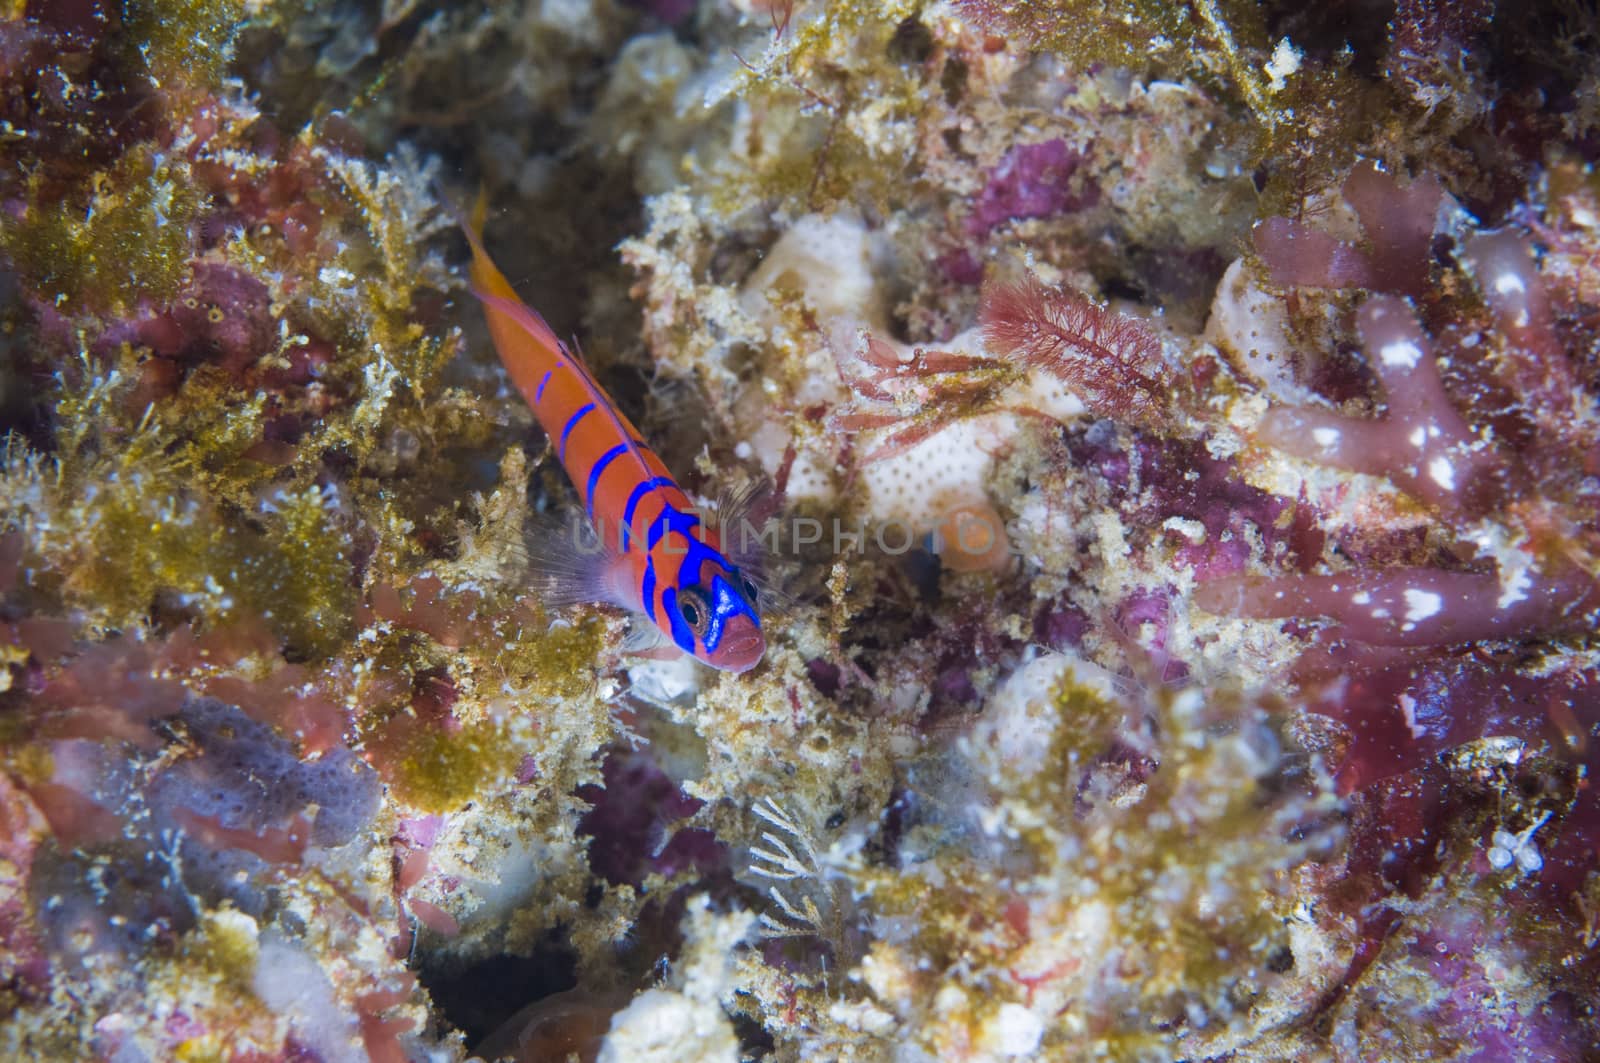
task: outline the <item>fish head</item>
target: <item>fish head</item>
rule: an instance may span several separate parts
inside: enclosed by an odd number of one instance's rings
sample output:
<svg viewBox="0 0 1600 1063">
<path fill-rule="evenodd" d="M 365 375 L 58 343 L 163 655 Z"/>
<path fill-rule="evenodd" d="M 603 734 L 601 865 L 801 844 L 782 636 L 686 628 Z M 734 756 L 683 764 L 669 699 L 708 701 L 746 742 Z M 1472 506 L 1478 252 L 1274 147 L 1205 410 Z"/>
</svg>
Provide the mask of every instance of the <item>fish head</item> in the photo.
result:
<svg viewBox="0 0 1600 1063">
<path fill-rule="evenodd" d="M 719 669 L 739 673 L 752 669 L 763 657 L 766 646 L 756 605 L 756 590 L 748 578 L 731 566 L 708 566 L 708 579 L 697 585 L 680 588 L 668 601 L 668 618 L 672 640 L 705 663 Z"/>
</svg>

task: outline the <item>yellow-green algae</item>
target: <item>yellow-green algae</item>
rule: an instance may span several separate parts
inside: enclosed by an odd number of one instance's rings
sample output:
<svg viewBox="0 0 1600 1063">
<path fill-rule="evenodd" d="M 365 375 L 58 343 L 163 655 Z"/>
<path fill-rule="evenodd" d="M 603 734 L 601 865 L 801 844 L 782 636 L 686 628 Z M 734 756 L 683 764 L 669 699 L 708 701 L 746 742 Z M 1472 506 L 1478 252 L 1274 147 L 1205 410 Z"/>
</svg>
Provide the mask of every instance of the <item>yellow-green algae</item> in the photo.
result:
<svg viewBox="0 0 1600 1063">
<path fill-rule="evenodd" d="M 1167 77 L 1180 76 L 1211 63 L 1220 63 L 1238 80 L 1242 91 L 1260 75 L 1237 58 L 1240 48 L 1260 50 L 1267 44 L 1260 6 L 1251 0 L 1203 0 L 1179 3 L 1158 0 L 976 0 L 969 5 L 976 11 L 998 15 L 1001 29 L 1010 28 L 1020 40 L 1066 58 L 1079 71 L 1100 64 Z"/>
<path fill-rule="evenodd" d="M 917 934 L 903 945 L 906 965 L 982 998 L 998 991 L 1020 994 L 1019 981 L 1037 976 L 1036 992 L 1063 992 L 1072 1019 L 1047 1035 L 1049 1051 L 1121 1060 L 1147 1059 L 1172 1043 L 1161 1027 L 1197 1005 L 1222 1025 L 1258 991 L 1245 973 L 1286 944 L 1287 899 L 1271 875 L 1296 861 L 1294 848 L 1278 841 L 1274 807 L 1255 783 L 1254 753 L 1245 735 L 1207 736 L 1197 692 L 1152 691 L 1162 754 L 1161 767 L 1130 788 L 1080 787 L 1084 751 L 1103 749 L 1111 727 L 1131 708 L 1068 679 L 1047 695 L 1059 718 L 1048 764 L 1018 791 L 998 794 L 998 837 L 1016 837 L 1016 850 L 998 862 L 948 853 L 937 861 L 936 887 L 920 874 L 865 869 L 852 874 L 855 891 L 878 918 L 916 921 Z M 931 1052 L 938 1052 L 942 1037 L 958 1037 L 948 1018 L 925 1013 L 905 1031 Z M 1029 940 L 1037 940 L 1065 966 L 1030 973 Z M 1083 933 L 1080 956 L 1067 944 L 1048 945 L 1052 934 Z M 1147 1022 L 1111 1022 L 1112 1015 L 1135 1005 Z M 931 1004 L 932 986 L 915 993 L 918 1008 Z M 879 1001 L 893 1012 L 910 1004 L 907 999 Z M 1324 793 L 1319 806 L 1332 808 L 1332 793 Z M 1008 970 L 1011 989 L 994 980 Z M 1243 728 L 1258 727 L 1244 711 Z"/>
<path fill-rule="evenodd" d="M 158 86 L 213 83 L 222 77 L 231 58 L 233 44 L 247 16 L 263 13 L 272 6 L 272 0 L 133 0 L 125 5 L 124 27 L 130 41 L 138 41 L 138 48 Z"/>
<path fill-rule="evenodd" d="M 446 649 L 429 639 L 402 631 L 384 638 L 371 661 L 396 674 L 421 673 L 435 667 L 447 667 L 454 687 L 464 695 L 459 726 L 417 718 L 408 706 L 370 715 L 362 722 L 370 742 L 375 742 L 384 773 L 399 799 L 425 812 L 448 812 L 479 796 L 502 789 L 528 755 L 539 747 L 537 736 L 548 728 L 558 733 L 568 722 L 550 718 L 573 700 L 593 694 L 595 665 L 609 628 L 595 617 L 575 623 L 553 623 L 544 615 L 499 611 L 499 617 L 458 649 Z M 496 707 L 492 714 L 478 707 L 491 701 Z"/>
<path fill-rule="evenodd" d="M 387 777 L 401 800 L 426 813 L 450 812 L 496 784 L 503 784 L 514 771 L 522 755 L 519 745 L 511 741 L 503 725 L 495 721 L 480 721 L 453 731 L 439 727 L 431 721 L 420 721 L 405 729 L 405 735 L 384 751 L 396 764 Z"/>
<path fill-rule="evenodd" d="M 1070 672 L 1063 676 L 1049 692 L 1048 699 L 1059 723 L 1053 730 L 1048 762 L 1059 767 L 1059 771 L 1043 773 L 1040 779 L 1056 799 L 1060 799 L 1061 787 L 1069 784 L 1071 768 L 1086 763 L 1090 755 L 1103 749 L 1108 738 L 1128 716 L 1128 706 L 1108 696 L 1105 692 L 1079 680 Z"/>
<path fill-rule="evenodd" d="M 204 912 L 197 926 L 187 937 L 183 947 L 219 979 L 241 988 L 249 987 L 259 953 L 259 927 L 252 917 L 227 905 Z"/>
<path fill-rule="evenodd" d="M 438 266 L 420 258 L 414 226 L 427 223 L 411 174 L 399 176 L 323 155 L 367 227 L 339 245 L 353 267 L 382 266 L 378 276 L 352 293 L 327 270 L 305 261 L 283 261 L 301 275 L 257 271 L 275 293 L 275 313 L 288 306 L 344 339 L 332 377 L 358 393 L 348 410 L 316 419 L 294 450 L 289 473 L 249 456 L 261 439 L 264 398 L 202 364 L 183 379 L 176 394 L 145 410 L 127 403 L 145 353 L 125 346 L 109 372 L 87 360 L 64 370 L 56 408 L 56 454 L 48 471 L 14 449 L 8 462 L 8 524 L 31 527 L 46 569 L 69 573 L 64 585 L 100 627 L 136 627 L 163 593 L 209 624 L 262 616 L 301 653 L 326 657 L 347 637 L 354 596 L 344 523 L 334 511 L 340 503 L 313 483 L 324 455 L 343 446 L 363 459 L 395 431 L 435 441 L 473 436 L 459 397 L 437 387 L 444 363 L 458 348 L 453 334 L 430 334 L 407 318 L 419 290 L 444 283 Z M 152 148 L 138 146 L 101 178 L 86 221 L 67 204 L 31 207 L 44 218 L 6 231 L 25 274 L 44 291 L 109 293 L 113 312 L 125 312 L 132 300 L 171 298 L 189 278 L 189 228 L 201 206 L 187 163 L 159 160 Z M 237 240 L 224 246 L 224 259 L 256 272 L 269 252 Z M 394 505 L 393 492 L 357 485 L 358 501 Z M 77 313 L 89 307 L 70 298 L 57 301 Z"/>
<path fill-rule="evenodd" d="M 914 146 L 900 128 L 926 106 L 930 86 L 914 63 L 894 63 L 890 46 L 902 21 L 916 16 L 921 5 L 907 0 L 884 4 L 851 1 L 828 4 L 813 17 L 798 18 L 786 34 L 774 40 L 766 55 L 739 70 L 726 90 L 764 116 L 747 141 L 734 148 L 741 165 L 726 163 L 709 173 L 712 205 L 721 214 L 734 217 L 764 199 L 773 199 L 791 209 L 805 210 L 868 202 L 887 212 L 903 204 L 920 187 L 921 173 L 915 163 Z"/>
<path fill-rule="evenodd" d="M 495 638 L 505 638 L 502 650 L 491 657 L 490 666 L 501 674 L 512 689 L 543 702 L 554 702 L 581 697 L 592 690 L 594 682 L 594 665 L 609 636 L 613 634 L 612 627 L 590 615 L 576 622 L 549 626 L 544 632 L 528 636 L 521 623 L 507 622 L 495 630 Z"/>
<path fill-rule="evenodd" d="M 457 282 L 430 238 L 450 225 L 434 201 L 432 165 L 402 148 L 387 160 L 354 159 L 310 129 L 278 139 L 223 72 L 243 17 L 273 18 L 269 5 L 198 2 L 130 7 L 116 56 L 156 99 L 145 113 L 167 138 L 131 144 L 89 180 L 49 203 L 43 179 L 12 186 L 24 203 L 0 230 L 0 249 L 27 296 L 64 317 L 66 338 L 11 330 L 3 342 L 28 346 L 45 428 L 7 441 L 0 479 L 0 529 L 21 531 L 25 577 L 13 600 L 89 642 L 115 632 L 158 653 L 171 642 L 175 699 L 213 679 L 275 682 L 273 697 L 330 699 L 352 724 L 344 736 L 395 782 L 377 826 L 333 863 L 314 851 L 303 865 L 268 869 L 274 899 L 258 928 L 321 966 L 343 1010 L 401 972 L 387 836 L 395 817 L 489 801 L 529 759 L 541 778 L 517 808 L 529 843 L 568 857 L 550 872 L 549 911 L 578 912 L 590 881 L 574 831 L 582 808 L 571 790 L 595 777 L 595 756 L 613 732 L 607 706 L 596 697 L 596 665 L 618 631 L 591 611 L 560 620 L 520 598 L 515 579 L 526 507 L 527 469 L 486 500 L 482 455 L 513 451 L 528 415 L 481 378 L 464 390 L 444 386 L 445 366 L 462 351 L 460 335 L 437 311 Z M 248 916 L 195 902 L 199 927 L 169 942 L 154 934 L 134 958 L 79 992 L 7 1006 L 0 1047 L 76 1059 L 95 1053 L 96 1023 L 109 1013 L 137 1014 L 129 1035 L 153 1054 L 200 1060 L 281 1044 L 296 1016 L 266 1013 L 257 998 Z M 106 343 L 108 330 L 178 297 L 206 298 L 194 266 L 264 284 L 271 337 L 226 371 L 200 345 L 164 362 L 132 343 Z M 474 637 L 449 647 L 424 633 L 366 624 L 368 602 L 380 586 L 404 587 L 431 571 L 445 572 L 431 605 L 467 625 Z M 242 203 L 274 181 L 296 189 L 297 239 L 274 225 L 232 226 L 231 204 L 204 191 L 240 187 Z M 252 641 L 247 661 L 189 660 L 186 639 L 251 631 L 263 619 L 279 646 Z M 454 722 L 407 717 L 410 685 L 441 673 L 455 688 Z M 47 782 L 54 768 L 45 746 L 25 746 L 5 766 L 30 783 Z M 162 1044 L 160 1016 L 178 1007 L 208 1029 L 177 1044 Z M 31 691 L 7 690 L 7 721 L 25 722 Z M 290 372 L 308 344 L 322 357 L 309 381 Z M 218 229 L 197 261 L 200 225 L 216 221 Z M 269 433 L 274 422 L 294 425 L 289 441 Z M 616 901 L 598 910 L 616 925 Z M 394 744 L 374 738 L 390 722 Z"/>
<path fill-rule="evenodd" d="M 86 197 L 45 201 L 42 195 L 47 178 L 38 174 L 30 181 L 28 206 L 22 218 L 0 226 L 0 250 L 8 255 L 24 278 L 67 315 L 100 308 L 116 315 L 128 314 L 141 300 L 162 300 L 174 297 L 190 276 L 193 249 L 191 227 L 205 203 L 185 164 L 148 144 L 132 147 L 106 171 L 96 174 Z"/>
<path fill-rule="evenodd" d="M 275 493 L 261 515 L 262 529 L 234 519 L 204 496 L 186 474 L 185 462 L 172 457 L 174 437 L 148 415 L 135 424 L 117 410 L 126 388 L 116 372 L 80 388 L 63 391 L 56 406 L 61 425 L 52 469 L 12 453 L 0 489 L 5 490 L 7 523 L 28 530 L 35 563 L 66 576 L 62 588 L 97 628 L 139 628 L 160 596 L 169 596 L 181 613 L 196 613 L 210 624 L 260 617 L 302 653 L 322 658 L 342 642 L 354 599 L 345 536 L 324 493 L 314 487 Z"/>
</svg>

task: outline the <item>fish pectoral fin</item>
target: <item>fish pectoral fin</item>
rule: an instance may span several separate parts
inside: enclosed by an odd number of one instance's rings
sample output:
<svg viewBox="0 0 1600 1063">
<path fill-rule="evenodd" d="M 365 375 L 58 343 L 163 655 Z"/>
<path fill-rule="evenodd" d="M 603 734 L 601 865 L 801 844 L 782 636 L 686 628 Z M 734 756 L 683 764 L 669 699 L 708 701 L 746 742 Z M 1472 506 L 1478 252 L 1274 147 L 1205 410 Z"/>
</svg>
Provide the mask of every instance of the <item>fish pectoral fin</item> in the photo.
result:
<svg viewBox="0 0 1600 1063">
<path fill-rule="evenodd" d="M 587 521 L 574 513 L 566 519 L 550 514 L 542 514 L 530 520 L 525 530 L 522 543 L 522 559 L 526 564 L 526 583 L 544 606 L 555 607 L 584 603 L 608 604 L 636 612 L 639 606 L 627 591 L 627 582 L 618 578 L 625 565 L 618 554 L 604 545 Z"/>
<path fill-rule="evenodd" d="M 683 651 L 677 646 L 643 614 L 635 614 L 632 618 L 632 624 L 620 648 L 623 655 L 654 660 L 671 661 L 683 655 Z"/>
</svg>

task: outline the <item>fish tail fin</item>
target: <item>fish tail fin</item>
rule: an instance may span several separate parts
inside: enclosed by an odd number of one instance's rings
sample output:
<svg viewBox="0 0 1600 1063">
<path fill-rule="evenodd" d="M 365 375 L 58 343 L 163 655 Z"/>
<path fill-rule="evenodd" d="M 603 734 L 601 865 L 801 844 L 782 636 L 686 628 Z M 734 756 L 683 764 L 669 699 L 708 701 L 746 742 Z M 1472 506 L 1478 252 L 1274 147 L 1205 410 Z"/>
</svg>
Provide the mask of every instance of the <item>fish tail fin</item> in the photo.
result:
<svg viewBox="0 0 1600 1063">
<path fill-rule="evenodd" d="M 441 210 L 452 219 L 475 248 L 481 245 L 481 236 L 487 209 L 485 191 L 481 185 L 478 194 L 471 211 L 464 210 L 460 201 L 445 185 L 442 179 L 436 179 L 433 185 L 433 192 Z"/>
<path fill-rule="evenodd" d="M 462 219 L 462 226 L 475 248 L 481 247 L 482 235 L 488 213 L 488 195 L 486 186 L 480 183 L 470 213 Z"/>
<path fill-rule="evenodd" d="M 461 203 L 441 188 L 437 193 L 440 204 L 453 218 L 470 245 L 472 258 L 469 274 L 473 289 L 506 298 L 515 298 L 515 291 L 488 254 L 483 241 L 483 236 L 488 214 L 488 195 L 486 187 L 480 184 L 470 210 L 463 209 Z"/>
<path fill-rule="evenodd" d="M 469 269 L 469 289 L 480 301 L 489 315 L 492 331 L 497 320 L 510 325 L 532 339 L 540 350 L 532 355 L 516 342 L 509 343 L 504 335 L 497 335 L 496 345 L 502 360 L 529 399 L 530 405 L 534 403 L 528 378 L 550 357 L 574 361 L 566 347 L 540 315 L 522 301 L 509 281 L 496 265 L 485 248 L 482 237 L 488 215 L 488 196 L 486 190 L 481 184 L 469 214 L 463 211 L 458 204 L 441 195 L 471 246 L 472 260 Z"/>
</svg>

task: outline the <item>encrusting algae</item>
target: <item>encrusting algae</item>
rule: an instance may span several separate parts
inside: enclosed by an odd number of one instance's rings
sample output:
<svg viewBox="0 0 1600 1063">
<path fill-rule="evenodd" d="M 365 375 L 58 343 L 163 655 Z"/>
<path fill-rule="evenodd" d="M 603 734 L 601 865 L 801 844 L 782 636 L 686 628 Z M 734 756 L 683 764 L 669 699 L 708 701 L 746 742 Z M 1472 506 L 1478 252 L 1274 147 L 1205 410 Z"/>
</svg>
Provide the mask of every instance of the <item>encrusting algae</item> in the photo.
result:
<svg viewBox="0 0 1600 1063">
<path fill-rule="evenodd" d="M 272 1 L 20 3 L 0 13 L 0 1005 L 0 1053 L 9 1058 L 139 1060 L 1078 1060 L 1582 1060 L 1600 1057 L 1594 981 L 1600 935 L 1600 653 L 1600 395 L 1595 20 L 1569 6 L 1404 2 L 1358 25 L 1279 5 L 807 0 L 544 0 L 456 7 Z M 659 653 L 625 612 L 547 593 L 587 497 L 494 354 L 451 209 L 483 190 L 487 242 L 515 294 L 581 343 L 591 381 L 708 522 L 720 496 L 766 480 L 749 528 L 768 549 L 755 598 L 766 652 L 742 675 Z"/>
</svg>

